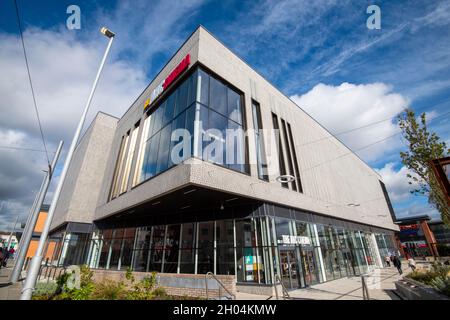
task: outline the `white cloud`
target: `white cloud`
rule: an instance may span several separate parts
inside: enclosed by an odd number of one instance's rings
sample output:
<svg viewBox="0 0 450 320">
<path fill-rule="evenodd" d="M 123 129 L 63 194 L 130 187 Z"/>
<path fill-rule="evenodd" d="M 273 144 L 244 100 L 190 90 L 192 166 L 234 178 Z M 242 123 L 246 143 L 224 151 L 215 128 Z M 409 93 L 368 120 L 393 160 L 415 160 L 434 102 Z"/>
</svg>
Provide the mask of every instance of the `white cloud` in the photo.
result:
<svg viewBox="0 0 450 320">
<path fill-rule="evenodd" d="M 295 95 L 290 98 L 335 135 L 344 131 L 387 119 L 392 118 L 408 106 L 408 100 L 400 94 L 393 92 L 391 87 L 383 83 L 361 84 L 353 84 L 345 82 L 338 86 L 328 85 L 320 83 L 304 95 Z M 375 125 L 345 134 L 339 135 L 341 140 L 354 150 L 394 134 L 399 131 L 394 120 L 380 122 Z M 358 153 L 367 161 L 375 160 L 398 147 L 400 142 L 399 138 L 395 137 L 375 145 Z"/>
<path fill-rule="evenodd" d="M 402 201 L 408 199 L 412 196 L 410 192 L 414 187 L 414 185 L 410 185 L 408 182 L 407 174 L 415 175 L 403 165 L 399 170 L 395 170 L 394 163 L 386 163 L 384 167 L 380 169 L 375 169 L 381 176 L 383 181 L 385 184 L 389 194 L 391 200 L 397 202 Z"/>
<path fill-rule="evenodd" d="M 413 201 L 407 207 L 396 210 L 396 214 L 397 218 L 406 218 L 415 216 L 426 215 L 430 216 L 433 220 L 441 220 L 440 216 L 441 217 L 439 212 L 430 205 L 426 203 L 424 203 Z"/>
<path fill-rule="evenodd" d="M 116 32 L 116 37 L 93 99 L 86 123 L 85 129 L 99 109 L 120 118 L 148 83 L 147 72 L 155 74 L 160 67 L 160 62 L 171 55 L 193 29 L 184 30 L 204 1 L 202 0 L 172 2 L 171 1 L 137 1 L 120 1 L 110 10 L 98 8 L 92 16 L 95 22 L 82 24 L 82 29 L 77 31 L 68 31 L 63 24 L 48 30 L 33 27 L 27 28 L 24 33 L 32 77 L 43 128 L 49 150 L 55 150 L 59 140 L 63 138 L 65 145 L 59 163 L 62 164 L 77 123 L 87 98 L 105 48 L 107 40 L 98 33 L 98 29 L 88 29 L 92 26 L 106 25 Z M 17 35 L 0 32 L 0 98 L 0 138 L 4 138 L 0 143 L 0 201 L 5 204 L 0 214 L 0 230 L 18 214 L 25 215 L 32 203 L 35 190 L 39 187 L 43 174 L 41 170 L 46 169 L 46 159 L 44 153 L 1 148 L 6 145 L 36 149 L 43 149 L 37 124 L 20 41 Z M 55 179 L 47 195 L 47 199 L 51 199 L 52 189 L 57 179 Z"/>
<path fill-rule="evenodd" d="M 9 34 L 0 33 L 0 69 L 2 73 L 0 80 L 0 140 L 0 200 L 7 204 L 0 213 L 0 229 L 17 214 L 25 215 L 43 176 L 42 170 L 46 169 L 46 161 L 45 154 L 41 152 L 23 151 L 4 148 L 8 146 L 43 150 L 39 132 L 19 38 Z M 106 42 L 99 41 L 95 44 L 74 39 L 68 32 L 46 31 L 39 29 L 30 29 L 25 31 L 26 44 L 33 81 L 42 124 L 49 151 L 55 151 L 58 140 L 63 139 L 67 149 L 93 82 Z M 120 117 L 145 86 L 147 80 L 142 70 L 122 61 L 114 60 L 109 57 L 93 100 L 85 127 L 89 124 L 95 114 L 100 110 Z M 50 160 L 54 154 L 49 154 Z"/>
</svg>

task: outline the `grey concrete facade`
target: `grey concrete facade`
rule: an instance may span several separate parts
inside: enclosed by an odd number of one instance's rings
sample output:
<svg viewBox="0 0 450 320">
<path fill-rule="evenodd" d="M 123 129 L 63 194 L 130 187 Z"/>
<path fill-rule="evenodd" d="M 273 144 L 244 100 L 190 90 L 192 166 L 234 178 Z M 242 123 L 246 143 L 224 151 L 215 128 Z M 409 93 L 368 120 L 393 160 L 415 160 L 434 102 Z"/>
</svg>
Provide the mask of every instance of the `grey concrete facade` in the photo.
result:
<svg viewBox="0 0 450 320">
<path fill-rule="evenodd" d="M 105 113 L 99 112 L 94 119 L 80 140 L 75 150 L 73 158 L 63 185 L 60 197 L 57 205 L 51 227 L 52 231 L 67 222 L 85 223 L 92 223 L 99 196 L 101 191 L 101 184 L 103 180 L 106 165 L 109 155 L 118 119 Z"/>
<path fill-rule="evenodd" d="M 81 210 L 59 217 L 58 224 L 63 221 L 61 217 L 69 218 L 74 217 L 84 221 L 101 219 L 191 184 L 263 201 L 375 226 L 392 230 L 398 230 L 398 226 L 393 223 L 380 183 L 381 178 L 378 174 L 304 111 L 226 47 L 203 28 L 199 27 L 180 48 L 118 122 L 109 152 L 96 203 L 94 212 L 85 212 L 86 216 L 81 218 Z M 272 129 L 271 112 L 276 113 L 280 117 L 289 121 L 293 131 L 293 136 L 303 189 L 303 194 L 282 188 L 273 175 L 267 183 L 258 179 L 256 166 L 251 164 L 249 176 L 192 157 L 186 161 L 133 188 L 130 175 L 127 191 L 109 202 L 109 194 L 122 138 L 139 121 L 143 122 L 144 116 L 143 107 L 145 101 L 161 81 L 165 79 L 187 54 L 190 54 L 190 68 L 198 63 L 207 68 L 243 92 L 244 98 L 245 125 L 247 129 L 253 129 L 251 104 L 253 99 L 261 105 L 263 129 Z M 248 150 L 250 163 L 256 163 L 256 149 L 254 137 L 248 139 Z M 61 208 L 74 207 L 84 199 L 72 197 L 71 204 L 61 204 Z M 131 167 L 131 173 L 135 171 L 137 149 L 136 147 Z M 358 203 L 358 207 L 349 207 L 350 203 Z M 136 141 L 140 141 L 140 131 Z"/>
<path fill-rule="evenodd" d="M 355 154 L 333 136 L 314 119 L 227 48 L 204 28 L 200 26 L 186 41 L 120 119 L 101 113 L 97 115 L 78 145 L 58 202 L 52 226 L 53 230 L 68 222 L 88 223 L 108 217 L 189 185 L 195 185 L 236 195 L 341 219 L 348 220 L 391 230 L 398 230 L 398 226 L 393 223 L 389 208 L 380 185 L 381 177 Z M 243 92 L 244 99 L 243 111 L 246 129 L 253 129 L 251 104 L 253 100 L 259 103 L 261 109 L 262 125 L 264 129 L 273 129 L 272 112 L 291 123 L 300 179 L 303 187 L 302 193 L 283 188 L 275 178 L 280 173 L 270 176 L 267 182 L 259 179 L 256 164 L 256 149 L 254 137 L 249 136 L 247 145 L 250 165 L 250 174 L 244 174 L 195 158 L 191 158 L 145 182 L 133 187 L 131 183 L 137 160 L 138 147 L 134 151 L 126 192 L 110 201 L 109 196 L 121 143 L 122 137 L 138 123 L 142 124 L 145 116 L 143 111 L 144 103 L 151 93 L 172 71 L 187 54 L 191 55 L 189 69 L 200 64 Z M 137 139 L 138 145 L 143 130 L 140 124 Z M 360 206 L 352 207 L 347 204 L 356 204 Z M 284 153 L 288 149 L 283 145 Z"/>
</svg>

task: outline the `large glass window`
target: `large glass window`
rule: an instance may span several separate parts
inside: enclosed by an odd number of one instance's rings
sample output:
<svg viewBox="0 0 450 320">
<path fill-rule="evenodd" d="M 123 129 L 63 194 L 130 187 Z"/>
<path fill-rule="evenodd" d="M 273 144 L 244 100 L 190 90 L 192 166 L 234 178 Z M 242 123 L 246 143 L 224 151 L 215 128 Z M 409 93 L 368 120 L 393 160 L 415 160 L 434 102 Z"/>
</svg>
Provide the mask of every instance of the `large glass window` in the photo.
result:
<svg viewBox="0 0 450 320">
<path fill-rule="evenodd" d="M 156 105 L 150 107 L 144 120 L 141 137 L 137 149 L 138 124 L 132 132 L 127 133 L 122 140 L 112 186 L 111 199 L 126 191 L 134 152 L 138 152 L 132 186 L 136 185 L 161 173 L 193 155 L 240 172 L 248 172 L 246 161 L 245 136 L 243 128 L 242 95 L 222 81 L 217 79 L 198 68 L 172 90 Z M 194 144 L 200 148 L 194 151 Z"/>
<path fill-rule="evenodd" d="M 213 220 L 208 222 L 202 222 L 198 224 L 199 231 L 198 238 L 198 261 L 197 274 L 205 274 L 208 272 L 214 272 L 214 224 Z"/>
<path fill-rule="evenodd" d="M 148 154 L 145 152 L 146 142 L 148 137 L 148 133 L 150 122 L 151 116 L 147 115 L 144 121 L 140 140 L 138 149 L 138 153 L 137 158 L 133 180 L 133 186 L 138 184 L 145 179 L 145 166 Z"/>
<path fill-rule="evenodd" d="M 285 163 L 283 151 L 281 138 L 281 134 L 279 129 L 278 118 L 276 114 L 272 113 L 272 117 L 273 127 L 275 131 L 278 136 L 277 143 L 277 150 L 278 154 L 279 166 L 280 176 L 282 176 L 286 175 L 286 172 Z M 283 188 L 288 188 L 288 183 L 282 182 L 281 184 Z"/>
<path fill-rule="evenodd" d="M 213 77 L 210 77 L 210 100 L 209 107 L 213 110 L 223 115 L 227 115 L 227 87 L 221 82 Z"/>
<path fill-rule="evenodd" d="M 167 227 L 167 232 L 164 251 L 164 265 L 163 272 L 168 273 L 177 273 L 178 259 L 179 251 L 180 229 L 181 225 L 171 225 Z"/>
<path fill-rule="evenodd" d="M 219 221 L 216 221 L 216 273 L 230 275 L 235 274 L 234 253 L 234 225 L 233 220 L 223 220 Z"/>
<path fill-rule="evenodd" d="M 257 161 L 258 177 L 264 180 L 268 180 L 267 167 L 267 163 L 265 150 L 262 132 L 262 122 L 260 109 L 260 105 L 256 102 L 252 100 L 252 107 L 253 123 L 255 135 L 255 141 Z"/>
<path fill-rule="evenodd" d="M 134 253 L 133 270 L 138 271 L 147 271 L 147 265 L 149 257 L 150 250 L 151 236 L 151 227 L 144 227 L 138 229 L 137 233 L 136 240 L 134 247 Z"/>
<path fill-rule="evenodd" d="M 129 139 L 129 132 L 123 137 L 122 138 L 121 143 L 117 160 L 113 178 L 113 182 L 111 188 L 110 200 L 111 199 L 113 199 L 118 196 L 120 188 L 120 184 L 119 180 L 124 166 L 126 153 L 127 148 Z"/>
<path fill-rule="evenodd" d="M 295 144 L 290 123 L 287 122 L 287 126 L 289 138 L 291 145 L 293 158 L 294 166 L 296 174 L 296 179 L 298 190 L 299 192 L 303 192 L 303 190 L 301 180 L 300 173 L 296 151 Z"/>
<path fill-rule="evenodd" d="M 197 223 L 187 223 L 182 225 L 182 229 L 181 230 L 182 234 L 180 248 L 180 266 L 179 264 L 180 273 L 195 273 L 195 260 L 196 240 L 197 234 L 196 227 Z"/>
<path fill-rule="evenodd" d="M 257 245 L 255 227 L 252 219 L 235 220 L 236 232 L 236 246 L 237 278 L 238 282 L 259 282 L 258 275 L 257 254 Z"/>
<path fill-rule="evenodd" d="M 244 129 L 243 125 L 242 100 L 242 95 L 226 84 L 201 70 L 198 71 L 199 94 L 196 119 L 199 121 L 198 137 L 199 143 L 198 142 L 199 149 L 195 154 L 204 160 L 212 162 L 240 172 L 249 172 L 246 163 L 246 154 Z"/>
<path fill-rule="evenodd" d="M 284 144 L 286 148 L 287 159 L 288 169 L 288 174 L 293 176 L 296 177 L 296 175 L 293 168 L 293 163 L 292 159 L 291 150 L 288 139 L 286 126 L 286 122 L 282 118 L 281 121 L 281 125 L 282 133 Z M 292 189 L 297 192 L 296 180 L 294 179 L 290 184 Z"/>
<path fill-rule="evenodd" d="M 164 245 L 165 234 L 166 226 L 154 226 L 152 234 L 151 251 L 149 265 L 148 267 L 149 271 L 154 271 L 161 272 L 163 255 Z"/>
<path fill-rule="evenodd" d="M 131 166 L 134 153 L 137 139 L 137 137 L 139 130 L 139 122 L 138 122 L 133 130 L 131 134 L 130 146 L 129 146 L 125 162 L 124 172 L 123 172 L 121 185 L 120 189 L 120 193 L 124 193 L 127 189 L 129 177 L 131 170 Z"/>
</svg>

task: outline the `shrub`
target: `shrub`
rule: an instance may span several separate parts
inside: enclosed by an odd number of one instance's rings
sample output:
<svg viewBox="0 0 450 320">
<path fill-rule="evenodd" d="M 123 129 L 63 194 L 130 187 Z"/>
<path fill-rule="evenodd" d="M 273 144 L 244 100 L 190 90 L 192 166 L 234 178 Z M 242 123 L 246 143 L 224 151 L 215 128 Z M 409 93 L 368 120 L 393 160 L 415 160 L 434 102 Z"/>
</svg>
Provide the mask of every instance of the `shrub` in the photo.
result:
<svg viewBox="0 0 450 320">
<path fill-rule="evenodd" d="M 447 277 L 438 277 L 434 279 L 431 281 L 431 285 L 444 294 L 450 297 L 450 277 L 446 276 Z"/>
<path fill-rule="evenodd" d="M 423 283 L 427 285 L 431 286 L 435 288 L 444 294 L 450 296 L 450 267 L 442 265 L 443 264 L 433 263 L 431 271 L 421 272 L 415 271 L 409 274 L 407 277 Z"/>
<path fill-rule="evenodd" d="M 83 265 L 81 266 L 80 267 L 80 285 L 81 287 L 86 286 L 93 283 L 92 281 L 93 273 L 87 265 Z"/>
<path fill-rule="evenodd" d="M 34 288 L 32 299 L 35 300 L 48 300 L 53 296 L 54 296 L 58 288 L 58 286 L 56 282 L 51 282 L 47 283 L 43 282 L 38 282 L 36 285 L 35 290 Z"/>
<path fill-rule="evenodd" d="M 154 288 L 156 284 L 156 274 L 157 273 L 153 272 L 150 277 L 144 277 L 140 282 L 133 286 L 132 290 L 127 293 L 127 299 L 132 300 L 150 300 L 154 298 Z M 131 272 L 131 270 L 129 274 L 127 270 L 126 278 L 134 282 L 134 277 Z"/>
<path fill-rule="evenodd" d="M 431 281 L 435 278 L 435 275 L 431 272 L 430 271 L 424 272 L 415 271 L 406 276 L 414 280 L 421 282 L 425 284 L 430 285 Z"/>
<path fill-rule="evenodd" d="M 153 292 L 153 293 L 156 299 L 157 298 L 167 299 L 168 297 L 167 293 L 165 289 L 161 287 L 156 288 Z"/>
<path fill-rule="evenodd" d="M 110 280 L 104 280 L 103 282 L 96 284 L 93 290 L 92 294 L 92 298 L 98 300 L 121 300 L 126 298 L 126 294 L 125 287 L 123 282 L 117 282 Z"/>
</svg>

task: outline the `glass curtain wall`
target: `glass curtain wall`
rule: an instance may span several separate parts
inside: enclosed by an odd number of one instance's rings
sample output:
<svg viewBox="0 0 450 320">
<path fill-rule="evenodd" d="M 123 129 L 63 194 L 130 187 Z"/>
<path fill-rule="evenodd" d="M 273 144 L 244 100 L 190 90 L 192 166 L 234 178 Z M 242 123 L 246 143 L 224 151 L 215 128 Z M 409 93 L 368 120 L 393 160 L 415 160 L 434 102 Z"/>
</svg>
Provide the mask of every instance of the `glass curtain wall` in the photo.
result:
<svg viewBox="0 0 450 320">
<path fill-rule="evenodd" d="M 241 219 L 220 220 L 124 229 L 104 230 L 99 232 L 99 236 L 92 240 L 99 249 L 90 254 L 90 265 L 105 269 L 124 270 L 131 266 L 136 271 L 202 274 L 209 272 L 226 275 L 235 275 L 237 282 L 245 283 L 268 284 L 281 280 L 287 288 L 293 289 L 348 276 L 358 275 L 367 271 L 369 266 L 375 266 L 374 250 L 369 233 L 334 226 L 315 224 L 284 218 L 266 216 Z M 390 235 L 378 234 L 376 238 L 381 252 L 391 246 Z"/>
<path fill-rule="evenodd" d="M 139 142 L 137 162 L 133 185 L 136 185 L 153 177 L 192 156 L 201 158 L 240 172 L 247 172 L 242 105 L 242 95 L 228 85 L 198 68 L 176 88 L 165 97 L 157 106 L 150 109 L 145 117 L 143 131 Z M 133 143 L 137 143 L 136 138 Z"/>
<path fill-rule="evenodd" d="M 300 252 L 301 258 L 301 264 L 303 267 L 303 271 L 304 285 L 312 285 L 321 282 L 321 265 L 320 261 L 319 256 L 320 245 L 315 235 L 313 225 L 305 222 L 297 221 L 293 223 L 295 223 L 295 235 L 308 239 L 309 239 L 309 243 L 305 242 L 299 245 Z"/>
<path fill-rule="evenodd" d="M 385 264 L 385 258 L 397 253 L 392 236 L 385 234 L 375 234 L 375 236 L 378 247 L 383 264 Z"/>
</svg>

